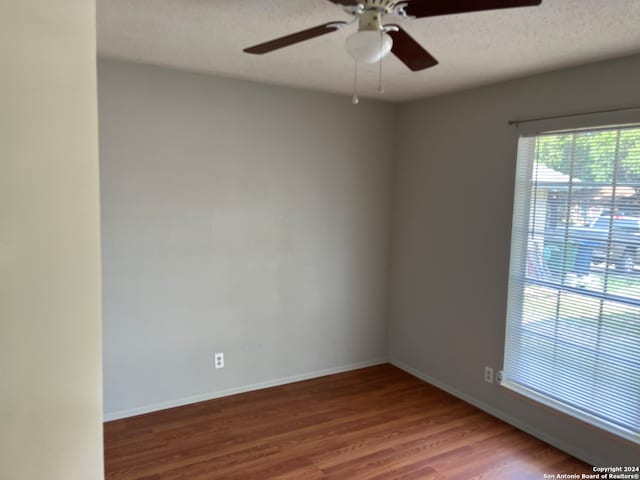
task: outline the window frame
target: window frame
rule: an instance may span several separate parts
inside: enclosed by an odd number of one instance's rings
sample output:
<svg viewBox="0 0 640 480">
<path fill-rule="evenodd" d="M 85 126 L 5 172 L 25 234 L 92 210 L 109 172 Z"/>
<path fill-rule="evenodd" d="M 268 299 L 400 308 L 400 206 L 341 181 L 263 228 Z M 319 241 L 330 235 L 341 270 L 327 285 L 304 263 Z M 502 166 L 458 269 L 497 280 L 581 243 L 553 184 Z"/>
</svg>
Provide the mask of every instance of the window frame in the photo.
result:
<svg viewBox="0 0 640 480">
<path fill-rule="evenodd" d="M 506 330 L 503 372 L 501 386 L 553 409 L 631 441 L 635 444 L 640 444 L 640 432 L 635 432 L 599 416 L 593 415 L 577 407 L 573 407 L 544 393 L 525 386 L 512 380 L 509 375 L 509 367 L 512 362 L 512 352 L 507 343 L 515 337 L 510 332 L 512 321 L 521 321 L 523 317 L 524 299 L 527 282 L 525 254 L 529 246 L 529 227 L 518 228 L 530 224 L 532 217 L 532 194 L 537 185 L 532 179 L 534 174 L 536 139 L 540 136 L 574 132 L 634 128 L 640 128 L 640 117 L 635 121 L 630 123 L 590 124 L 588 119 L 575 123 L 573 128 L 568 125 L 572 119 L 562 119 L 563 127 L 546 130 L 540 126 L 545 122 L 532 122 L 538 125 L 527 125 L 525 129 L 519 131 L 518 150 L 513 210 L 513 219 L 509 271 L 509 282 L 507 302 Z M 521 148 L 529 149 L 528 161 L 521 162 Z M 601 122 L 601 117 L 591 119 L 592 123 Z M 640 426 L 640 405 L 636 416 Z M 558 126 L 556 119 L 552 123 L 554 127 Z M 603 293 L 604 300 L 611 297 Z M 523 188 L 526 193 L 522 194 Z"/>
</svg>

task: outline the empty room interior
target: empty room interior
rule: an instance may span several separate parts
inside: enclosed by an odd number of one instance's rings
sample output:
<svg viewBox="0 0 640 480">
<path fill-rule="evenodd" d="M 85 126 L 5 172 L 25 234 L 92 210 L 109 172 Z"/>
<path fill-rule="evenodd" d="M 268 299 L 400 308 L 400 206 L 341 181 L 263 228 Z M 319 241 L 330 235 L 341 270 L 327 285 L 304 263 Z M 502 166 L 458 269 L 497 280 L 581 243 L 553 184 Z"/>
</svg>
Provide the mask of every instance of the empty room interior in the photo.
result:
<svg viewBox="0 0 640 480">
<path fill-rule="evenodd" d="M 3 21 L 0 207 L 0 354 L 2 373 L 0 409 L 0 478 L 4 480 L 465 479 L 530 480 L 548 478 L 639 479 L 640 470 L 640 2 L 632 0 L 65 0 L 0 2 Z"/>
</svg>

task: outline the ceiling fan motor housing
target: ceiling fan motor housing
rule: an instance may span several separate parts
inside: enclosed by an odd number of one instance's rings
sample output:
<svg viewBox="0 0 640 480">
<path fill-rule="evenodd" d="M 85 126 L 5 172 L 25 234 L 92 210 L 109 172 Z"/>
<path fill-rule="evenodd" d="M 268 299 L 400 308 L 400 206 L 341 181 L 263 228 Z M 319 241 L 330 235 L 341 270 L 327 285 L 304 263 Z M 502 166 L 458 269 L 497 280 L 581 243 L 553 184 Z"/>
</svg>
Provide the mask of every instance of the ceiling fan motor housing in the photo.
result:
<svg viewBox="0 0 640 480">
<path fill-rule="evenodd" d="M 359 31 L 382 31 L 382 20 L 384 15 L 392 13 L 397 0 L 366 0 L 362 3 L 364 6 L 364 12 L 360 14 L 359 21 Z"/>
</svg>

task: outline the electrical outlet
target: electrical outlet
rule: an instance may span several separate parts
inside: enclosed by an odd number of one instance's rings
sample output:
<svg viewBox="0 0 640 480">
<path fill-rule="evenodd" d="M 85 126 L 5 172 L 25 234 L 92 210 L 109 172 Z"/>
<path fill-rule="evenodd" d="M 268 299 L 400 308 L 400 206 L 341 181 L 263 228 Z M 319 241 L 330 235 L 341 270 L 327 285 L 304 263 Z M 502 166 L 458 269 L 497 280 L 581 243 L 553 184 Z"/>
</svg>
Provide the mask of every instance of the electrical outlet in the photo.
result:
<svg viewBox="0 0 640 480">
<path fill-rule="evenodd" d="M 224 366 L 224 354 L 222 353 L 216 353 L 214 356 L 214 365 L 216 369 L 223 368 Z"/>
<path fill-rule="evenodd" d="M 492 367 L 486 366 L 485 365 L 484 374 L 484 378 L 487 383 L 493 383 L 494 377 L 494 371 Z"/>
</svg>

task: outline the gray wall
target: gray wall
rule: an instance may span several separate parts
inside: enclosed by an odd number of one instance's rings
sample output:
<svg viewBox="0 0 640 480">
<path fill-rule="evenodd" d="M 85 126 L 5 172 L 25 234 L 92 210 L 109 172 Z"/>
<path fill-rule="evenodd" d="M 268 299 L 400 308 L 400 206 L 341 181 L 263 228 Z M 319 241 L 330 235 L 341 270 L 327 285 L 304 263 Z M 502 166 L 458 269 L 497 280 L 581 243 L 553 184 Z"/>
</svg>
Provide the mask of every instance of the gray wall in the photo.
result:
<svg viewBox="0 0 640 480">
<path fill-rule="evenodd" d="M 508 393 L 499 387 L 483 382 L 484 365 L 501 368 L 503 355 L 513 192 L 518 130 L 506 124 L 510 119 L 636 105 L 640 105 L 640 57 L 625 59 L 547 74 L 404 105 L 400 112 L 393 222 L 391 309 L 389 333 L 390 357 L 394 363 L 536 434 L 593 463 L 608 464 L 637 464 L 640 449 Z"/>
<path fill-rule="evenodd" d="M 99 87 L 104 286 L 104 374 L 106 418 L 114 418 L 261 386 L 386 360 L 389 230 L 391 183 L 390 177 L 396 107 L 364 101 L 355 109 L 347 97 L 304 92 L 147 66 L 104 60 L 99 63 Z M 225 352 L 226 368 L 213 369 L 213 352 Z"/>
<path fill-rule="evenodd" d="M 103 479 L 100 255 L 95 22 L 94 1 L 4 0 L 0 2 L 0 56 L 2 63 L 0 78 L 0 296 L 0 478 L 8 480 L 94 480 Z"/>
</svg>

